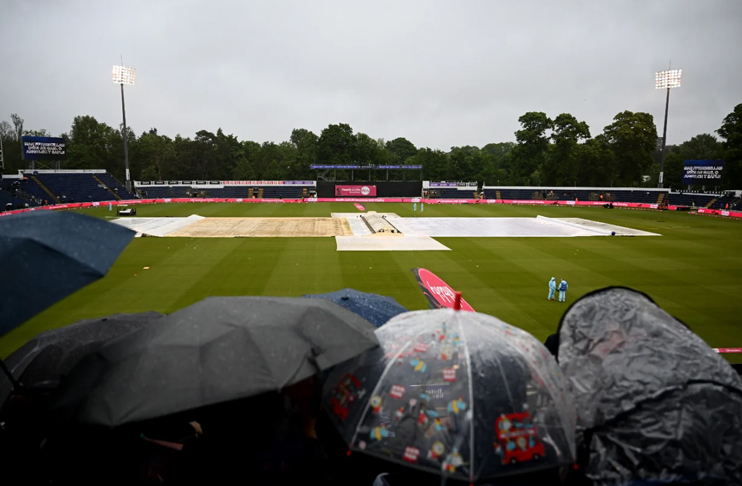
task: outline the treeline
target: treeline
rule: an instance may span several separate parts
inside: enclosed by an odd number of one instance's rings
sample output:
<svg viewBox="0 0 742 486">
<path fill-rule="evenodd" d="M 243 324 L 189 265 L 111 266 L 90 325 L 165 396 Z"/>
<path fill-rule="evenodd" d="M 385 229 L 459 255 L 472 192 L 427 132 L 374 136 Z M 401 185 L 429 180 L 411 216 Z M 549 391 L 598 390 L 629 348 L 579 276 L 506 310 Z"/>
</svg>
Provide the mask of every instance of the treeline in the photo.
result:
<svg viewBox="0 0 742 486">
<path fill-rule="evenodd" d="M 474 146 L 452 147 L 449 152 L 416 146 L 404 137 L 386 141 L 355 131 L 347 124 L 331 124 L 318 135 L 306 129 L 293 129 L 288 140 L 280 143 L 245 141 L 222 131 L 199 130 L 193 138 L 177 135 L 173 138 L 159 133 L 154 127 L 138 136 L 129 128 L 129 154 L 132 178 L 140 180 L 252 180 L 313 179 L 317 174 L 308 167 L 312 164 L 356 164 L 423 165 L 423 178 L 431 180 L 483 181 L 490 185 L 607 186 L 657 186 L 659 170 L 659 153 L 656 127 L 651 114 L 626 111 L 615 115 L 613 122 L 594 138 L 587 124 L 566 113 L 552 118 L 541 112 L 528 112 L 519 118 L 520 128 L 515 134 L 516 142 L 490 143 L 480 148 Z M 717 132 L 722 141 L 710 134 L 700 134 L 680 145 L 668 147 L 665 163 L 665 186 L 681 187 L 683 160 L 708 159 L 725 159 L 724 188 L 742 188 L 742 107 L 741 103 L 725 119 Z M 97 121 L 93 116 L 77 116 L 69 132 L 61 135 L 67 140 L 67 159 L 61 167 L 69 169 L 105 169 L 124 180 L 123 131 Z M 5 150 L 5 173 L 28 167 L 20 156 L 20 135 L 51 136 L 44 130 L 25 130 L 21 116 L 12 113 L 10 122 L 0 121 L 0 132 Z M 390 171 L 390 179 L 400 180 L 420 177 L 418 173 L 409 171 Z M 387 173 L 371 171 L 371 177 L 385 178 Z M 338 171 L 338 179 L 349 178 L 349 173 Z M 356 177 L 369 177 L 367 172 L 356 172 Z"/>
</svg>

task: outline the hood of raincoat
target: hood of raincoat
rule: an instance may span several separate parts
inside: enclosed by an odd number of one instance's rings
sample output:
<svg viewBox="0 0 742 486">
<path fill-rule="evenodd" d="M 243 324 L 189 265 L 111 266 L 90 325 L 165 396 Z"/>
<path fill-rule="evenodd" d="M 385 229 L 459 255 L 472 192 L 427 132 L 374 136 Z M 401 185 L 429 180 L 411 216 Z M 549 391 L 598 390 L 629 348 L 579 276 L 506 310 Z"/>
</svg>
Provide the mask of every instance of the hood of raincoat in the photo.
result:
<svg viewBox="0 0 742 486">
<path fill-rule="evenodd" d="M 585 472 L 598 484 L 624 484 L 636 481 L 695 482 L 702 484 L 742 484 L 742 379 L 728 363 L 685 325 L 662 310 L 647 295 L 628 289 L 615 287 L 600 290 L 582 297 L 569 308 L 560 322 L 558 360 L 573 393 L 578 412 L 578 430 L 584 454 L 589 455 Z"/>
</svg>

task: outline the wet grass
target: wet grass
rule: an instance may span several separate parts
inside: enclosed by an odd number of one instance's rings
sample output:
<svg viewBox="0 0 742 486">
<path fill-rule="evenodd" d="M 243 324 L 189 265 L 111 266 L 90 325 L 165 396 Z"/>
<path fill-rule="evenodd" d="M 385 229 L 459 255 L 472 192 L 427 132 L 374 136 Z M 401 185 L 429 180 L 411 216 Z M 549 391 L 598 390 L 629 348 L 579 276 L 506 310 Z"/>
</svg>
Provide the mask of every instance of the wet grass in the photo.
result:
<svg viewBox="0 0 742 486">
<path fill-rule="evenodd" d="M 659 233 L 661 237 L 509 238 L 438 238 L 453 251 L 429 252 L 336 252 L 334 238 L 136 238 L 125 250 L 107 276 L 46 310 L 0 340 L 0 356 L 4 357 L 42 330 L 63 326 L 82 319 L 119 313 L 152 310 L 168 313 L 213 295 L 263 295 L 296 296 L 333 291 L 346 287 L 392 296 L 409 309 L 428 308 L 410 269 L 420 267 L 430 269 L 462 294 L 477 311 L 488 313 L 523 328 L 542 339 L 554 331 L 568 304 L 587 292 L 610 285 L 628 286 L 649 294 L 666 311 L 684 321 L 714 347 L 742 347 L 741 311 L 742 279 L 742 221 L 670 212 L 568 207 L 425 205 L 425 212 L 413 212 L 411 204 L 368 203 L 366 209 L 412 217 L 534 217 L 539 214 L 552 217 L 579 217 Z M 188 216 L 299 217 L 329 217 L 331 212 L 358 212 L 352 203 L 291 204 L 235 204 L 202 203 L 137 206 L 138 217 Z M 546 301 L 548 280 L 552 277 L 564 277 L 570 284 L 567 304 Z M 116 217 L 105 207 L 79 211 L 101 218 Z"/>
</svg>

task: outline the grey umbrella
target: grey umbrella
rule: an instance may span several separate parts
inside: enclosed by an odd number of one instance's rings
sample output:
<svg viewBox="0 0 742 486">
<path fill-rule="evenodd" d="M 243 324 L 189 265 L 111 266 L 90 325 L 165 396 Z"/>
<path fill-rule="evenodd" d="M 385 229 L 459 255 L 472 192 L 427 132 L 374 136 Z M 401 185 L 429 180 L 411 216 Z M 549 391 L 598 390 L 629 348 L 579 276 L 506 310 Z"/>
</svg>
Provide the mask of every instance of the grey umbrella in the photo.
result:
<svg viewBox="0 0 742 486">
<path fill-rule="evenodd" d="M 83 358 L 70 373 L 53 401 L 52 409 L 81 422 L 113 426 L 150 419 L 204 406 L 275 391 L 316 374 L 378 345 L 372 324 L 348 310 L 324 299 L 264 297 L 211 297 L 172 314 Z"/>
<path fill-rule="evenodd" d="M 597 484 L 655 483 L 742 484 L 742 381 L 729 364 L 686 326 L 662 310 L 647 295 L 625 288 L 607 288 L 586 295 L 572 305 L 562 318 L 559 331 L 559 363 L 570 383 L 579 412 L 577 426 L 583 441 L 587 475 Z"/>
<path fill-rule="evenodd" d="M 80 359 L 111 341 L 141 328 L 148 323 L 164 316 L 160 313 L 151 311 L 137 314 L 118 314 L 106 317 L 83 320 L 67 326 L 42 332 L 13 353 L 5 361 L 8 369 L 24 388 L 30 389 L 55 387 Z M 0 406 L 5 402 L 13 389 L 7 377 L 0 375 Z"/>
</svg>

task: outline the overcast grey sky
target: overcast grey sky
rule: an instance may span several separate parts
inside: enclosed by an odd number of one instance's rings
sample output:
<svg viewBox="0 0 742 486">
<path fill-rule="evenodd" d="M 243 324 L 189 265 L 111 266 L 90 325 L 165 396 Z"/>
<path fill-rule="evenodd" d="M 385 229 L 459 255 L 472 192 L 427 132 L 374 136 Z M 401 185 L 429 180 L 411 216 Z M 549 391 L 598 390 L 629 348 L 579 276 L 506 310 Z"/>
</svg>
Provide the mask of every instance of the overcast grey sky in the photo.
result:
<svg viewBox="0 0 742 486">
<path fill-rule="evenodd" d="M 651 112 L 661 133 L 665 93 L 654 89 L 654 73 L 669 66 L 683 69 L 683 87 L 671 91 L 668 143 L 680 143 L 699 133 L 713 133 L 736 104 L 742 103 L 742 0 L 525 1 L 361 1 L 86 0 L 3 0 L 0 4 L 0 121 L 15 112 L 25 118 L 27 129 L 45 128 L 56 135 L 68 131 L 75 115 L 90 115 L 115 127 L 121 122 L 120 93 L 111 80 L 111 67 L 123 55 L 124 64 L 137 68 L 137 85 L 126 90 L 127 121 L 138 134 L 154 126 L 163 134 L 191 136 L 200 129 L 222 130 L 256 142 L 288 140 L 292 128 L 307 128 L 318 134 L 329 124 L 343 122 L 375 138 L 406 137 L 416 145 L 442 149 L 514 140 L 518 117 L 528 111 L 545 111 L 551 118 L 566 111 L 587 122 L 594 137 L 622 110 Z"/>
</svg>

